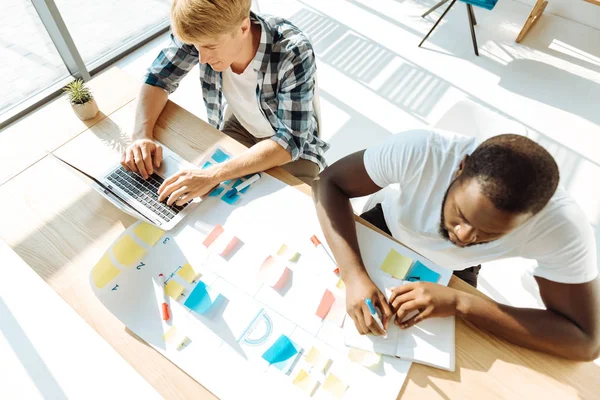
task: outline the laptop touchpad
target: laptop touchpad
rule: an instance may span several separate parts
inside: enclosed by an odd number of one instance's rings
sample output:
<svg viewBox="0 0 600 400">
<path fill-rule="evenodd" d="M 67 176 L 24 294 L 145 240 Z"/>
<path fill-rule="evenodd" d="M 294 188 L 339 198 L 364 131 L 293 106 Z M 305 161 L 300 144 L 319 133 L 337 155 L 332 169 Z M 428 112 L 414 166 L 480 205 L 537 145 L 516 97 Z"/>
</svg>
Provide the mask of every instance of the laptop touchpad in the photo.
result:
<svg viewBox="0 0 600 400">
<path fill-rule="evenodd" d="M 155 172 L 160 176 L 166 179 L 179 171 L 184 169 L 184 165 L 177 161 L 171 156 L 168 156 L 163 159 L 160 168 Z"/>
</svg>

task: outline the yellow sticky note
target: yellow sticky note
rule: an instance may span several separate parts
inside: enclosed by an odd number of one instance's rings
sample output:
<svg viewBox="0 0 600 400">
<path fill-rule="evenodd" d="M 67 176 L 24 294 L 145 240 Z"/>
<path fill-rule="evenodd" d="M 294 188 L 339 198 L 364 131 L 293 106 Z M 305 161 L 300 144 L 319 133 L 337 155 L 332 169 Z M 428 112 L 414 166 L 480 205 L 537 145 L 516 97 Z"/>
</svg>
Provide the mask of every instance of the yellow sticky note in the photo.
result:
<svg viewBox="0 0 600 400">
<path fill-rule="evenodd" d="M 293 380 L 293 384 L 298 387 L 310 396 L 311 396 L 315 389 L 317 385 L 318 381 L 303 369 L 301 369 Z"/>
<path fill-rule="evenodd" d="M 322 389 L 330 393 L 334 398 L 341 399 L 348 387 L 348 385 L 334 375 L 333 374 L 329 374 L 322 385 Z"/>
<path fill-rule="evenodd" d="M 289 261 L 292 262 L 296 262 L 298 261 L 300 257 L 300 253 L 296 252 L 294 253 L 292 253 L 288 258 Z"/>
<path fill-rule="evenodd" d="M 178 335 L 178 331 L 176 327 L 174 326 L 172 326 L 163 336 L 163 338 L 167 343 L 172 344 Z"/>
<path fill-rule="evenodd" d="M 398 279 L 403 279 L 406 275 L 412 263 L 411 259 L 402 255 L 393 249 L 391 249 L 381 266 L 381 270 L 389 274 Z"/>
<path fill-rule="evenodd" d="M 164 234 L 166 232 L 150 224 L 142 221 L 139 225 L 134 228 L 133 232 L 139 237 L 146 243 L 152 247 Z"/>
<path fill-rule="evenodd" d="M 378 365 L 381 360 L 381 355 L 377 353 L 372 352 L 354 348 L 351 348 L 349 352 L 348 357 L 351 361 L 362 365 L 368 368 L 374 367 L 374 366 Z"/>
<path fill-rule="evenodd" d="M 182 268 L 178 270 L 177 274 L 189 283 L 193 283 L 196 279 L 200 277 L 201 275 L 200 273 L 196 273 L 189 263 L 187 263 L 182 266 Z"/>
<path fill-rule="evenodd" d="M 114 244 L 112 248 L 114 253 L 115 257 L 120 264 L 130 267 L 137 262 L 142 258 L 146 251 L 139 245 L 128 235 L 126 234 Z"/>
<path fill-rule="evenodd" d="M 165 293 L 172 298 L 176 300 L 180 297 L 184 290 L 184 287 L 180 284 L 172 279 L 166 284 L 165 289 Z"/>
<path fill-rule="evenodd" d="M 285 244 L 283 244 L 277 252 L 276 254 L 279 256 L 283 256 L 287 253 L 288 249 L 288 246 Z"/>
<path fill-rule="evenodd" d="M 312 347 L 308 353 L 306 357 L 306 362 L 315 370 L 319 372 L 324 374 L 331 364 L 333 362 L 325 356 L 316 348 Z"/>
<path fill-rule="evenodd" d="M 344 283 L 342 279 L 339 279 L 338 283 L 336 285 L 337 288 L 343 291 L 345 291 L 345 287 L 346 288 Z"/>
<path fill-rule="evenodd" d="M 105 251 L 105 253 L 92 270 L 92 278 L 97 288 L 101 289 L 105 286 L 119 274 L 120 270 L 115 267 L 111 260 L 109 253 Z"/>
</svg>

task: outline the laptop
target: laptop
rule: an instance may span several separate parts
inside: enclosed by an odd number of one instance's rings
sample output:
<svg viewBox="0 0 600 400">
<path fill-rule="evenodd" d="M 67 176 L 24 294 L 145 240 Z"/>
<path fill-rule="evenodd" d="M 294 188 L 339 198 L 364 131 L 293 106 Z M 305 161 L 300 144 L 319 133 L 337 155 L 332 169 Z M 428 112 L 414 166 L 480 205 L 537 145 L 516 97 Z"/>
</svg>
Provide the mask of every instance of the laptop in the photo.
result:
<svg viewBox="0 0 600 400">
<path fill-rule="evenodd" d="M 164 230 L 169 230 L 173 228 L 193 210 L 202 199 L 197 198 L 181 206 L 174 205 L 168 206 L 165 201 L 159 203 L 157 191 L 166 178 L 183 169 L 197 169 L 198 167 L 186 161 L 163 145 L 163 160 L 160 167 L 146 180 L 139 174 L 128 171 L 119 163 L 113 165 L 98 179 L 52 153 L 47 153 L 63 164 L 87 177 L 92 180 L 92 187 L 113 204 L 126 213 L 136 218 L 152 224 Z"/>
</svg>

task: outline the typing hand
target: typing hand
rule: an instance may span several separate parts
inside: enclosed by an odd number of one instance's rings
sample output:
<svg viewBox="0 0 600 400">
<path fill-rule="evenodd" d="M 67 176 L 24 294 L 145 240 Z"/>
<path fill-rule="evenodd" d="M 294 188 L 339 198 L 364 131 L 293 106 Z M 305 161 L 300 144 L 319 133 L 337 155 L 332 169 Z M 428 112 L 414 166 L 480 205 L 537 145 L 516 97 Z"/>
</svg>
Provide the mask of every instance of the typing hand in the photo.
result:
<svg viewBox="0 0 600 400">
<path fill-rule="evenodd" d="M 371 280 L 366 273 L 351 278 L 344 282 L 346 286 L 346 302 L 347 312 L 353 319 L 357 329 L 360 334 L 365 334 L 384 335 L 385 333 L 379 326 L 370 314 L 369 309 L 364 300 L 370 298 L 374 307 L 378 308 L 382 313 L 382 321 L 385 329 L 387 329 L 389 319 L 392 315 L 392 311 L 384 295 Z"/>
<path fill-rule="evenodd" d="M 210 168 L 203 170 L 181 170 L 165 180 L 158 190 L 159 195 L 158 200 L 163 201 L 167 198 L 167 204 L 171 205 L 174 203 L 179 206 L 183 205 L 195 198 L 203 196 L 211 191 L 219 182 L 215 180 L 214 176 Z"/>
<path fill-rule="evenodd" d="M 412 326 L 427 318 L 434 317 L 444 317 L 456 314 L 459 297 L 459 292 L 457 290 L 440 285 L 428 282 L 420 282 L 406 284 L 393 289 L 390 299 L 390 303 L 396 315 L 395 323 L 399 326 L 404 329 Z M 414 313 L 414 311 L 421 311 L 409 319 L 402 321 L 410 313 Z"/>
<path fill-rule="evenodd" d="M 154 173 L 154 168 L 159 168 L 162 161 L 162 146 L 150 139 L 139 139 L 134 141 L 126 150 L 122 156 L 121 161 L 121 165 L 127 170 L 140 174 L 145 180 Z"/>
</svg>

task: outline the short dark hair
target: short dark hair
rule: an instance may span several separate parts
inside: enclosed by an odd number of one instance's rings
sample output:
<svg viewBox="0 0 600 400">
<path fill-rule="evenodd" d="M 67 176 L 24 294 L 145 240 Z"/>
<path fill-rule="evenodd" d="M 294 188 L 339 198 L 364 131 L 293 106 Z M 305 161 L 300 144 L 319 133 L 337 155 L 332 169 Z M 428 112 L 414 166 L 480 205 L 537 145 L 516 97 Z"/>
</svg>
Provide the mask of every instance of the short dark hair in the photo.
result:
<svg viewBox="0 0 600 400">
<path fill-rule="evenodd" d="M 555 192 L 559 181 L 559 170 L 554 158 L 543 147 L 527 137 L 513 134 L 503 134 L 491 138 L 481 143 L 467 159 L 459 179 L 463 182 L 474 177 L 480 185 L 484 195 L 491 200 L 496 208 L 503 211 L 518 213 L 529 213 L 536 214 L 546 205 Z"/>
</svg>

